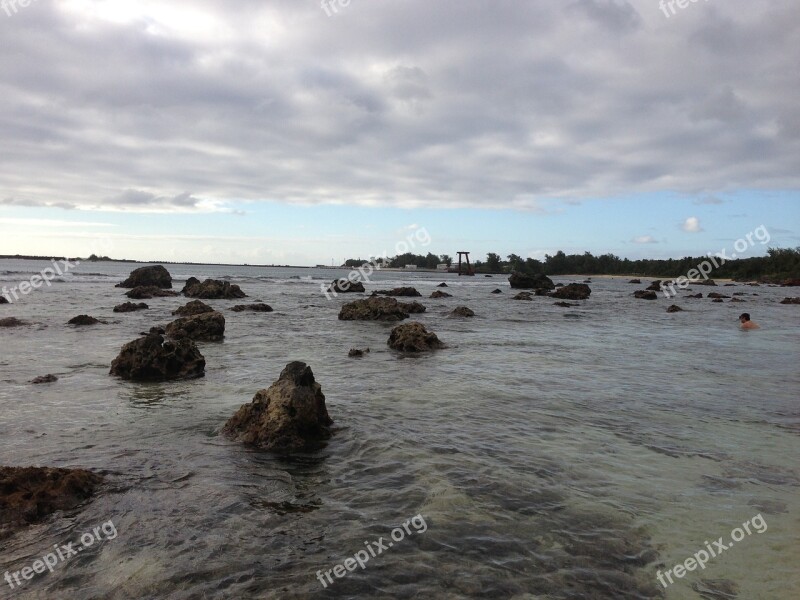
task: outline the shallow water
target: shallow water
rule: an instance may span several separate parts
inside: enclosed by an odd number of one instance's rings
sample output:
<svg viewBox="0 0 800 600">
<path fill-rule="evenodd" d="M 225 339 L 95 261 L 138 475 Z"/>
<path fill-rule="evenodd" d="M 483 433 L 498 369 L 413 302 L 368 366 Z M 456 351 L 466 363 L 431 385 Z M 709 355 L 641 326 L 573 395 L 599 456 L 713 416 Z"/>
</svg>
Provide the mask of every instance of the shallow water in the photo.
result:
<svg viewBox="0 0 800 600">
<path fill-rule="evenodd" d="M 553 306 L 553 300 L 512 301 L 507 279 L 381 271 L 367 290 L 413 284 L 427 297 L 443 279 L 454 299 L 421 299 L 429 311 L 414 317 L 436 332 L 449 348 L 423 357 L 402 357 L 385 346 L 391 324 L 337 321 L 339 307 L 358 293 L 327 300 L 318 285 L 346 271 L 168 265 L 179 290 L 187 276 L 228 278 L 277 311 L 266 314 L 232 313 L 229 301 L 208 301 L 227 316 L 226 341 L 199 344 L 208 364 L 204 379 L 166 384 L 135 384 L 109 377 L 108 367 L 122 345 L 156 324 L 166 324 L 185 298 L 152 299 L 148 312 L 113 314 L 125 291 L 112 287 L 137 265 L 94 263 L 12 305 L 0 305 L 0 317 L 13 316 L 35 323 L 26 328 L 0 329 L 0 465 L 84 467 L 107 473 L 103 493 L 87 505 L 14 535 L 0 550 L 0 573 L 19 570 L 52 548 L 112 519 L 119 534 L 12 591 L 0 580 L 1 598 L 523 598 L 548 599 L 639 598 L 700 599 L 701 580 L 730 580 L 743 600 L 800 598 L 797 545 L 800 532 L 800 408 L 798 404 L 800 311 L 777 302 L 793 290 L 739 286 L 714 291 L 747 293 L 745 305 L 676 298 L 688 312 L 667 315 L 668 300 L 634 300 L 626 280 L 594 278 L 592 299 L 571 310 Z M 291 359 L 308 362 L 322 386 L 337 433 L 322 451 L 287 459 L 250 451 L 218 435 L 223 423 L 258 390 L 269 386 Z M 752 535 L 664 590 L 655 577 L 760 513 L 769 529 Z M 419 513 L 427 525 L 324 589 L 315 573 L 331 569 Z M 14 285 L 47 265 L 27 261 L 0 261 L 0 285 Z M 65 321 L 84 312 L 109 322 L 92 328 L 70 328 Z M 764 326 L 757 332 L 739 332 L 736 317 L 746 309 Z M 475 319 L 450 319 L 447 312 L 462 304 L 476 311 Z M 60 376 L 56 384 L 32 386 L 27 381 L 48 372 Z M 351 347 L 371 347 L 371 353 L 357 361 L 346 356 Z"/>
</svg>

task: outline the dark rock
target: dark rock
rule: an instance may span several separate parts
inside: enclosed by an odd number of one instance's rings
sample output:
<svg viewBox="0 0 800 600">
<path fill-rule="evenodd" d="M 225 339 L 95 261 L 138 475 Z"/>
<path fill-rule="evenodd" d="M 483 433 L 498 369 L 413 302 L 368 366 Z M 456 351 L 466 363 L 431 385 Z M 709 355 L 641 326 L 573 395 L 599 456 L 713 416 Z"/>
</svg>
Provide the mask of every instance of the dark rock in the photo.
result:
<svg viewBox="0 0 800 600">
<path fill-rule="evenodd" d="M 555 289 L 562 288 L 566 285 L 562 283 L 559 283 L 555 284 Z"/>
<path fill-rule="evenodd" d="M 377 297 L 373 296 L 369 298 L 357 300 L 353 302 L 345 304 L 341 309 L 338 318 L 341 320 L 367 320 L 390 321 L 397 321 L 405 319 L 410 316 L 408 312 L 401 303 L 394 298 Z"/>
<path fill-rule="evenodd" d="M 42 521 L 55 512 L 74 509 L 93 496 L 103 480 L 101 476 L 82 469 L 69 469 L 30 467 L 0 467 L 0 539 L 23 526 Z"/>
<path fill-rule="evenodd" d="M 352 358 L 353 357 L 363 357 L 365 354 L 370 352 L 369 348 L 364 349 L 366 350 L 356 349 L 350 349 L 348 356 Z"/>
<path fill-rule="evenodd" d="M 452 295 L 448 293 L 439 291 L 437 291 L 439 290 L 435 291 L 431 294 L 430 298 L 448 298 L 452 297 Z"/>
<path fill-rule="evenodd" d="M 786 305 L 790 305 L 794 304 L 795 305 L 800 304 L 800 297 L 790 298 L 792 297 L 787 297 L 780 302 L 780 304 Z"/>
<path fill-rule="evenodd" d="M 215 311 L 210 313 L 204 313 L 192 316 L 180 318 L 169 324 L 165 330 L 167 336 L 176 339 L 188 338 L 194 341 L 220 341 L 224 338 L 225 324 L 225 317 L 220 313 Z"/>
<path fill-rule="evenodd" d="M 442 288 L 450 287 L 447 285 L 449 284 L 444 283 L 440 283 L 437 287 Z"/>
<path fill-rule="evenodd" d="M 223 428 L 223 432 L 237 441 L 268 451 L 285 452 L 312 449 L 331 437 L 330 427 L 333 422 L 328 413 L 321 387 L 316 381 L 310 367 L 301 362 L 292 362 L 282 371 L 278 380 L 267 389 L 260 390 L 249 404 L 242 406 Z"/>
<path fill-rule="evenodd" d="M 415 314 L 422 313 L 426 312 L 426 307 L 418 302 L 414 301 L 412 302 L 398 302 L 401 309 L 411 314 Z"/>
<path fill-rule="evenodd" d="M 484 275 L 485 278 L 493 278 L 493 275 L 485 274 L 487 275 Z"/>
<path fill-rule="evenodd" d="M 4 296 L 2 295 L 0 295 L 0 304 L 9 304 L 9 300 Z"/>
<path fill-rule="evenodd" d="M 202 377 L 205 369 L 205 360 L 193 341 L 187 338 L 176 340 L 165 340 L 162 335 L 152 334 L 133 341 L 123 346 L 120 353 L 112 363 L 110 373 L 124 379 L 140 381 L 164 381 Z"/>
<path fill-rule="evenodd" d="M 639 299 L 652 300 L 657 300 L 658 297 L 656 291 L 646 290 L 642 290 L 634 292 L 634 297 Z"/>
<path fill-rule="evenodd" d="M 333 281 L 330 285 L 328 289 L 329 292 L 338 293 L 363 293 L 365 290 L 363 283 L 359 281 L 351 281 L 348 279 L 339 279 Z"/>
<path fill-rule="evenodd" d="M 702 299 L 703 298 L 703 294 L 702 293 L 698 293 L 694 295 L 685 296 L 688 298 L 698 299 Z"/>
<path fill-rule="evenodd" d="M 667 309 L 667 313 L 671 313 L 682 312 L 685 310 L 680 307 L 676 305 L 672 305 Z"/>
<path fill-rule="evenodd" d="M 503 293 L 502 290 L 498 289 L 496 289 L 492 291 L 491 294 L 501 294 Z"/>
<path fill-rule="evenodd" d="M 172 314 L 176 316 L 193 316 L 205 313 L 215 312 L 215 309 L 200 300 L 193 300 L 175 310 Z"/>
<path fill-rule="evenodd" d="M 531 293 L 529 292 L 520 292 L 511 299 L 516 300 L 532 301 L 533 297 Z"/>
<path fill-rule="evenodd" d="M 114 287 L 120 288 L 155 287 L 165 289 L 172 289 L 172 279 L 170 274 L 165 267 L 159 265 L 142 267 L 134 270 L 126 280 Z"/>
<path fill-rule="evenodd" d="M 49 373 L 48 375 L 40 376 L 33 379 L 30 383 L 36 385 L 49 383 L 53 383 L 58 381 L 58 377 Z"/>
<path fill-rule="evenodd" d="M 592 283 L 592 279 L 590 278 L 583 280 L 584 285 L 585 284 L 587 284 Z"/>
<path fill-rule="evenodd" d="M 723 286 L 725 287 L 736 287 L 736 284 L 732 283 L 728 283 Z"/>
<path fill-rule="evenodd" d="M 450 316 L 461 317 L 474 317 L 475 315 L 474 311 L 464 306 L 460 306 L 453 310 L 450 314 Z"/>
<path fill-rule="evenodd" d="M 709 286 L 717 286 L 717 285 L 713 279 L 707 279 L 705 280 L 699 280 L 691 282 L 694 284 Z"/>
<path fill-rule="evenodd" d="M 722 303 L 725 301 L 721 298 L 714 298 L 712 301 L 712 302 L 717 303 Z"/>
<path fill-rule="evenodd" d="M 736 292 L 732 294 L 734 297 L 737 296 L 744 296 L 747 294 L 743 292 Z"/>
<path fill-rule="evenodd" d="M 649 291 L 653 291 L 657 292 L 662 290 L 661 289 L 662 280 L 657 280 L 652 282 L 650 286 L 645 290 Z"/>
<path fill-rule="evenodd" d="M 186 283 L 181 293 L 188 297 L 204 299 L 238 299 L 248 297 L 238 285 L 218 280 L 208 279 L 202 282 L 192 276 Z"/>
<path fill-rule="evenodd" d="M 14 317 L 9 317 L 0 319 L 0 328 L 5 328 L 18 327 L 27 325 L 27 323 Z"/>
<path fill-rule="evenodd" d="M 113 312 L 118 313 L 123 313 L 134 312 L 140 310 L 145 310 L 149 308 L 148 304 L 142 303 L 137 303 L 127 302 L 122 304 L 121 304 L 114 307 Z"/>
<path fill-rule="evenodd" d="M 782 287 L 796 287 L 800 286 L 800 279 L 786 279 L 780 283 L 781 288 Z"/>
<path fill-rule="evenodd" d="M 731 297 L 719 293 L 713 292 L 709 293 L 707 297 L 709 298 L 716 299 L 728 299 Z"/>
<path fill-rule="evenodd" d="M 145 336 L 150 335 L 165 335 L 165 329 L 162 327 L 155 326 L 150 328 L 148 332 L 142 332 L 139 334 Z"/>
<path fill-rule="evenodd" d="M 173 297 L 178 295 L 175 291 L 159 288 L 155 286 L 140 286 L 132 289 L 125 294 L 129 298 L 138 300 L 145 299 L 149 299 L 157 297 Z"/>
<path fill-rule="evenodd" d="M 232 312 L 243 312 L 247 311 L 252 312 L 273 312 L 273 308 L 266 304 L 262 303 L 255 303 L 251 304 L 243 305 L 238 305 L 231 308 Z"/>
<path fill-rule="evenodd" d="M 747 301 L 735 297 L 731 299 L 730 302 L 735 303 L 743 303 Z"/>
<path fill-rule="evenodd" d="M 524 289 L 545 290 L 549 291 L 555 289 L 555 285 L 551 279 L 543 274 L 531 275 L 514 272 L 509 278 L 509 283 L 513 289 Z"/>
<path fill-rule="evenodd" d="M 422 294 L 412 287 L 401 287 L 390 290 L 384 290 L 373 292 L 373 296 L 378 295 L 390 296 L 395 297 L 420 297 Z"/>
<path fill-rule="evenodd" d="M 99 324 L 103 322 L 95 318 L 88 315 L 80 315 L 75 317 L 68 321 L 68 325 L 83 326 L 89 326 Z"/>
<path fill-rule="evenodd" d="M 563 302 L 557 302 L 553 305 L 561 307 L 565 308 L 578 307 L 581 305 L 577 304 L 573 304 L 566 302 L 561 301 Z"/>
<path fill-rule="evenodd" d="M 585 284 L 580 284 L 572 283 L 551 293 L 550 296 L 554 298 L 572 300 L 587 300 L 590 296 L 592 292 L 589 286 Z"/>
<path fill-rule="evenodd" d="M 632 284 L 640 284 L 642 283 L 640 279 L 632 279 L 627 283 Z"/>
<path fill-rule="evenodd" d="M 434 332 L 429 332 L 420 322 L 412 322 L 397 326 L 392 331 L 387 343 L 392 349 L 404 352 L 423 352 L 445 347 Z"/>
</svg>

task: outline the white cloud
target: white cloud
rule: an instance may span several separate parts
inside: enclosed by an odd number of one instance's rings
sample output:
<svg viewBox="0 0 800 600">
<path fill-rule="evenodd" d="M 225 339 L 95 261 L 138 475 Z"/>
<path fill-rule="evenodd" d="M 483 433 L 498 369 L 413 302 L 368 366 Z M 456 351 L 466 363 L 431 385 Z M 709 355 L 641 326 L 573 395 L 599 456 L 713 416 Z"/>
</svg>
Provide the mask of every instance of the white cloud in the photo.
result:
<svg viewBox="0 0 800 600">
<path fill-rule="evenodd" d="M 638 236 L 633 238 L 631 242 L 638 244 L 654 244 L 658 243 L 656 239 L 652 236 L 648 235 Z"/>
<path fill-rule="evenodd" d="M 693 233 L 702 232 L 703 230 L 697 217 L 688 217 L 681 227 L 683 231 Z"/>
</svg>

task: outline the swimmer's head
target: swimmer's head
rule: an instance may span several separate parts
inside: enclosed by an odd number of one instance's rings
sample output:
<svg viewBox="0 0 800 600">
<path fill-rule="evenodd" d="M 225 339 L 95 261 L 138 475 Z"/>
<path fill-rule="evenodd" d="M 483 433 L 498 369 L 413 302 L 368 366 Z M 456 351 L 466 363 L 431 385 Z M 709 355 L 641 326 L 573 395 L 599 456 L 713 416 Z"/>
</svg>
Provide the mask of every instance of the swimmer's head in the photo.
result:
<svg viewBox="0 0 800 600">
<path fill-rule="evenodd" d="M 739 318 L 740 322 L 747 322 L 751 320 L 750 314 L 748 313 L 742 313 Z"/>
</svg>

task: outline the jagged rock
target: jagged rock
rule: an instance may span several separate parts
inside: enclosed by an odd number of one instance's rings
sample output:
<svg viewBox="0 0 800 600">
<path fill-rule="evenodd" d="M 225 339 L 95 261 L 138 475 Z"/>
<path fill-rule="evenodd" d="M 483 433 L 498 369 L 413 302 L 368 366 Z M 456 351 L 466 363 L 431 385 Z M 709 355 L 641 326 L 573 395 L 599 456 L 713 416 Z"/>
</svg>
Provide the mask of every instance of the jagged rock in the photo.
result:
<svg viewBox="0 0 800 600">
<path fill-rule="evenodd" d="M 197 278 L 191 277 L 187 281 L 181 293 L 188 297 L 204 299 L 238 299 L 248 297 L 238 285 L 218 280 L 208 279 L 201 283 Z"/>
<path fill-rule="evenodd" d="M 640 284 L 642 283 L 640 279 L 632 279 L 627 283 L 632 284 Z"/>
<path fill-rule="evenodd" d="M 393 329 L 387 343 L 392 349 L 405 352 L 423 352 L 445 347 L 434 332 L 429 332 L 420 322 L 411 322 L 405 324 L 399 325 Z"/>
<path fill-rule="evenodd" d="M 384 290 L 373 292 L 373 296 L 382 295 L 386 296 L 399 297 L 421 297 L 421 293 L 412 287 L 401 287 L 390 290 Z"/>
<path fill-rule="evenodd" d="M 667 313 L 671 313 L 682 312 L 685 310 L 680 307 L 676 305 L 672 305 L 667 309 Z"/>
<path fill-rule="evenodd" d="M 779 303 L 785 305 L 800 304 L 800 297 L 790 298 L 792 297 L 788 297 L 784 299 Z"/>
<path fill-rule="evenodd" d="M 573 304 L 566 302 L 557 302 L 553 305 L 565 308 L 578 307 L 581 305 L 577 304 Z"/>
<path fill-rule="evenodd" d="M 193 316 L 205 313 L 215 312 L 215 309 L 200 300 L 193 300 L 172 312 L 173 315 L 178 316 Z"/>
<path fill-rule="evenodd" d="M 299 451 L 313 448 L 331 437 L 330 427 L 333 422 L 328 413 L 320 384 L 316 382 L 311 368 L 302 362 L 292 362 L 287 365 L 281 373 L 278 380 L 267 389 L 260 390 L 249 404 L 243 405 L 225 425 L 222 431 L 237 441 L 265 450 L 281 452 Z"/>
<path fill-rule="evenodd" d="M 572 283 L 551 293 L 550 296 L 554 298 L 573 300 L 587 300 L 590 296 L 592 292 L 589 286 L 585 284 L 580 284 Z"/>
<path fill-rule="evenodd" d="M 254 303 L 252 304 L 242 305 L 238 305 L 231 308 L 232 312 L 273 312 L 273 308 L 266 304 L 262 303 Z"/>
<path fill-rule="evenodd" d="M 498 289 L 496 289 L 492 291 L 491 294 L 501 294 L 503 293 L 502 290 Z"/>
<path fill-rule="evenodd" d="M 103 322 L 88 315 L 80 315 L 73 318 L 68 321 L 68 325 L 83 326 L 89 326 L 99 324 Z"/>
<path fill-rule="evenodd" d="M 525 289 L 544 290 L 549 291 L 555 289 L 555 285 L 551 279 L 543 274 L 531 275 L 514 272 L 509 278 L 509 283 L 513 289 Z"/>
<path fill-rule="evenodd" d="M 439 290 L 435 291 L 431 294 L 430 298 L 448 298 L 452 297 L 452 295 L 448 293 L 439 291 L 437 291 Z"/>
<path fill-rule="evenodd" d="M 139 381 L 164 381 L 202 377 L 205 369 L 205 360 L 193 341 L 187 338 L 176 340 L 165 340 L 162 335 L 152 334 L 133 341 L 123 346 L 119 354 L 112 363 L 110 373 L 125 379 Z"/>
<path fill-rule="evenodd" d="M 159 288 L 155 286 L 140 286 L 132 289 L 125 294 L 128 298 L 137 300 L 150 299 L 157 297 L 173 297 L 178 295 L 175 291 Z"/>
<path fill-rule="evenodd" d="M 123 313 L 134 312 L 140 310 L 145 310 L 150 308 L 146 303 L 137 303 L 127 302 L 122 304 L 121 304 L 114 307 L 113 312 L 118 313 Z"/>
<path fill-rule="evenodd" d="M 51 374 L 47 374 L 49 375 L 39 376 L 33 379 L 30 383 L 36 385 L 42 384 L 53 383 L 58 381 L 58 377 Z"/>
<path fill-rule="evenodd" d="M 464 306 L 460 306 L 453 310 L 450 314 L 451 316 L 460 317 L 474 317 L 475 315 L 474 311 Z"/>
<path fill-rule="evenodd" d="M 165 289 L 172 289 L 172 279 L 170 274 L 165 267 L 159 265 L 142 267 L 134 270 L 126 280 L 114 287 L 121 288 L 154 287 Z"/>
<path fill-rule="evenodd" d="M 403 304 L 400 303 L 394 298 L 379 297 L 373 296 L 368 298 L 357 300 L 353 302 L 345 304 L 341 309 L 338 318 L 341 320 L 367 320 L 390 321 L 397 321 L 405 319 L 409 317 L 409 312 L 405 309 Z"/>
<path fill-rule="evenodd" d="M 447 283 L 442 282 L 436 287 L 443 288 L 449 287 Z"/>
<path fill-rule="evenodd" d="M 192 316 L 179 318 L 168 325 L 165 330 L 167 336 L 176 339 L 188 338 L 194 341 L 219 341 L 224 338 L 225 324 L 225 317 L 220 313 L 215 311 L 210 313 L 203 313 Z"/>
<path fill-rule="evenodd" d="M 655 291 L 647 290 L 642 290 L 634 292 L 634 297 L 639 299 L 652 300 L 657 300 L 658 297 Z"/>
<path fill-rule="evenodd" d="M 348 356 L 352 358 L 355 357 L 363 357 L 365 354 L 370 352 L 369 348 L 364 349 L 366 350 L 356 349 L 350 349 Z"/>
<path fill-rule="evenodd" d="M 520 292 L 511 299 L 516 300 L 532 301 L 533 297 L 531 293 L 529 292 Z"/>
<path fill-rule="evenodd" d="M 645 289 L 648 291 L 653 291 L 657 292 L 662 290 L 661 289 L 662 280 L 654 280 L 648 288 Z"/>
<path fill-rule="evenodd" d="M 351 281 L 348 279 L 338 279 L 331 283 L 328 289 L 329 292 L 338 293 L 356 293 L 358 292 L 363 293 L 365 290 L 363 283 L 359 281 Z"/>
<path fill-rule="evenodd" d="M 0 328 L 7 328 L 18 327 L 27 325 L 27 323 L 14 317 L 9 317 L 0 319 Z"/>
<path fill-rule="evenodd" d="M 728 299 L 731 297 L 719 293 L 713 292 L 709 293 L 707 297 L 709 298 L 716 299 Z"/>
<path fill-rule="evenodd" d="M 72 469 L 29 467 L 0 467 L 0 539 L 23 526 L 42 521 L 57 511 L 72 510 L 93 496 L 103 479 L 100 475 L 81 469 Z"/>
</svg>

